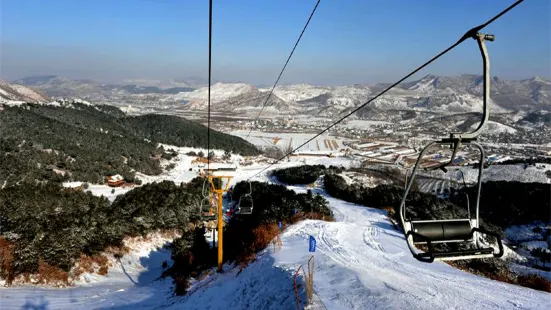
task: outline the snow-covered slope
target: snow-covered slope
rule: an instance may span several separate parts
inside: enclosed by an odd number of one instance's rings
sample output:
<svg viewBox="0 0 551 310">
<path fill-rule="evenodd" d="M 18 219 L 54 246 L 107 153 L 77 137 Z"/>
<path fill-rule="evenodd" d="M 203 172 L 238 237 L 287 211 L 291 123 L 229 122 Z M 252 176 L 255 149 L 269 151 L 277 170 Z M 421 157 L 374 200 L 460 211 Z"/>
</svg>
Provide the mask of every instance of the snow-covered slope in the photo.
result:
<svg viewBox="0 0 551 310">
<path fill-rule="evenodd" d="M 37 103 L 42 102 L 46 102 L 51 101 L 48 97 L 28 87 L 21 85 L 5 82 L 7 81 L 0 80 L 0 103 L 28 102 Z"/>
<path fill-rule="evenodd" d="M 70 289 L 47 289 L 32 287 L 0 288 L 0 309 L 16 309 L 33 307 L 43 309 L 264 309 L 296 309 L 293 275 L 299 265 L 305 265 L 309 257 L 308 239 L 311 234 L 317 241 L 317 251 L 313 254 L 315 258 L 314 290 L 328 309 L 403 309 L 407 308 L 426 309 L 547 309 L 551 301 L 551 294 L 483 278 L 455 269 L 444 263 L 423 264 L 411 257 L 402 234 L 394 228 L 383 211 L 352 204 L 326 196 L 336 216 L 336 222 L 306 220 L 287 228 L 281 236 L 283 247 L 277 251 L 272 248 L 265 250 L 255 262 L 241 272 L 238 267 L 226 266 L 224 274 L 213 274 L 199 282 L 194 283 L 187 296 L 179 297 L 172 296 L 171 280 L 155 280 L 160 273 L 158 263 L 167 257 L 162 250 L 142 254 L 140 260 L 144 269 L 120 267 L 122 274 L 115 273 L 112 280 Z M 301 278 L 300 301 L 304 305 L 304 282 Z M 290 187 L 297 191 L 306 191 L 305 187 Z"/>
<path fill-rule="evenodd" d="M 211 88 L 211 103 L 215 103 L 223 101 L 242 94 L 250 91 L 255 89 L 254 86 L 242 83 L 215 83 Z M 195 90 L 191 92 L 183 92 L 178 94 L 173 97 L 173 99 L 178 100 L 186 100 L 191 102 L 198 103 L 197 108 L 199 108 L 206 104 L 208 97 L 208 87 L 204 87 Z"/>
<path fill-rule="evenodd" d="M 314 86 L 306 84 L 296 84 L 294 85 L 283 85 L 277 86 L 274 90 L 274 94 L 286 101 L 291 102 L 296 102 L 310 99 L 330 92 L 330 87 Z M 272 90 L 270 89 L 261 90 L 266 92 Z"/>
</svg>

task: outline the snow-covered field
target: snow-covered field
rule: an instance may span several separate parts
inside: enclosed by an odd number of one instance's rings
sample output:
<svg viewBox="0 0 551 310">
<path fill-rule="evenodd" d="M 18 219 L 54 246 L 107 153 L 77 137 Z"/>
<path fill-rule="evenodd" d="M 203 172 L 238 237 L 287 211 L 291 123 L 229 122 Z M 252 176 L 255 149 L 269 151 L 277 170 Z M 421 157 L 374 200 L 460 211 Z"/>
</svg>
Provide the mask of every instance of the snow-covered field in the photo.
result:
<svg viewBox="0 0 551 310">
<path fill-rule="evenodd" d="M 540 169 L 533 166 L 530 166 L 525 169 L 523 164 L 507 165 L 492 165 L 483 170 L 483 181 L 514 181 L 530 183 L 532 182 L 539 183 L 550 183 L 550 179 L 545 174 L 547 170 L 551 170 L 551 165 L 538 163 L 537 166 L 543 166 L 546 168 Z M 448 186 L 450 185 L 446 183 L 463 182 L 457 169 L 462 171 L 467 184 L 472 184 L 477 182 L 478 174 L 478 169 L 468 166 L 458 166 L 454 167 L 449 167 L 447 173 L 444 173 L 439 170 L 426 172 L 421 170 L 417 174 L 430 178 L 442 179 L 440 180 L 430 180 L 431 184 L 426 184 L 426 191 L 434 190 L 434 189 Z M 441 184 L 442 182 L 447 184 Z"/>
<path fill-rule="evenodd" d="M 346 126 L 361 129 L 370 128 L 368 127 L 379 125 L 383 125 L 392 124 L 389 122 L 383 121 L 363 120 L 350 120 L 346 122 Z"/>
<path fill-rule="evenodd" d="M 248 130 L 240 130 L 228 133 L 243 138 L 247 138 L 247 141 L 255 145 L 263 147 L 268 146 L 276 146 L 284 150 L 285 150 L 290 143 L 293 149 L 299 146 L 314 136 L 314 134 L 288 133 L 275 133 L 255 131 L 251 131 L 250 136 Z M 330 151 L 337 152 L 346 147 L 342 145 L 343 139 L 327 135 L 322 135 L 309 143 L 298 150 L 298 152 L 313 151 Z"/>
</svg>

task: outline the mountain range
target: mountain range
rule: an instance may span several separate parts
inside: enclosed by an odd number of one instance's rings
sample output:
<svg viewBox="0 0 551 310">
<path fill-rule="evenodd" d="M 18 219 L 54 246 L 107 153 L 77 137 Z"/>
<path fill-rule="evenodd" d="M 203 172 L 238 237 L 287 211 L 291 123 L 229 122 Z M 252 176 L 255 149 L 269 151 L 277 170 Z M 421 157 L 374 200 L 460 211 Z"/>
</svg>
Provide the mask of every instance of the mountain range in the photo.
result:
<svg viewBox="0 0 551 310">
<path fill-rule="evenodd" d="M 201 79 L 163 81 L 139 80 L 126 81 L 133 84 L 106 84 L 89 80 L 72 80 L 56 76 L 39 76 L 13 81 L 10 87 L 17 89 L 23 85 L 31 87 L 37 95 L 30 96 L 34 100 L 47 99 L 46 95 L 52 97 L 76 97 L 95 102 L 119 104 L 131 104 L 135 106 L 176 106 L 183 109 L 194 110 L 206 110 L 208 87 L 190 87 L 203 85 Z M 457 76 L 442 76 L 428 75 L 414 81 L 402 83 L 358 112 L 357 117 L 368 117 L 373 110 L 407 110 L 411 109 L 441 112 L 466 112 L 481 111 L 482 101 L 482 76 L 465 74 Z M 391 84 L 380 83 L 371 85 L 363 84 L 336 86 L 320 86 L 304 84 L 282 85 L 276 87 L 267 105 L 266 111 L 270 113 L 296 113 L 317 116 L 330 116 L 354 108 L 370 99 Z M 513 111 L 551 111 L 551 83 L 549 79 L 538 77 L 521 80 L 504 80 L 498 77 L 491 77 L 491 106 L 494 113 Z M 271 88 L 259 88 L 253 85 L 242 83 L 223 83 L 219 82 L 212 85 L 211 92 L 212 111 L 244 113 L 262 108 Z M 7 96 L 0 93 L 5 99 L 14 100 L 14 96 Z M 6 81 L 2 83 L 4 92 L 13 93 L 5 90 Z"/>
</svg>

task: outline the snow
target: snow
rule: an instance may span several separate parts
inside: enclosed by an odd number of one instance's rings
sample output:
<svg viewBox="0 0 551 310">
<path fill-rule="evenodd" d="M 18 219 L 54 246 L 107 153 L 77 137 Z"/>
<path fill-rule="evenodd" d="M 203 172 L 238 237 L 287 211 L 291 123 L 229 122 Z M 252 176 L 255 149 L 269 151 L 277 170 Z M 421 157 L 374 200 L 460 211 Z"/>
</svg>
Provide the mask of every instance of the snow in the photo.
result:
<svg viewBox="0 0 551 310">
<path fill-rule="evenodd" d="M 546 169 L 539 169 L 533 166 L 530 166 L 525 169 L 523 164 L 516 164 L 514 165 L 492 165 L 483 170 L 483 181 L 515 181 L 527 183 L 535 182 L 536 183 L 549 183 L 545 171 L 550 168 L 546 168 L 551 165 L 545 165 Z M 478 174 L 478 170 L 471 167 L 457 166 L 452 169 L 449 169 L 449 172 L 445 174 L 438 172 L 434 172 L 440 177 L 450 180 L 454 180 L 457 175 L 456 169 L 457 171 L 459 169 L 463 171 L 466 183 L 473 183 L 477 182 Z M 429 173 L 428 174 L 421 171 L 418 175 L 434 176 Z"/>
<path fill-rule="evenodd" d="M 274 90 L 274 94 L 286 101 L 294 102 L 299 101 L 310 99 L 328 93 L 330 90 L 326 87 L 315 86 L 304 84 L 298 84 L 294 85 L 285 85 L 277 86 Z M 268 91 L 272 89 L 263 89 L 260 91 Z"/>
<path fill-rule="evenodd" d="M 520 245 L 524 248 L 528 250 L 531 250 L 539 248 L 543 249 L 547 249 L 547 242 L 545 241 L 531 240 L 533 241 L 524 242 Z"/>
<path fill-rule="evenodd" d="M 270 146 L 275 146 L 285 151 L 290 142 L 293 149 L 299 146 L 313 137 L 313 134 L 293 133 L 278 133 L 255 131 L 251 131 L 249 136 L 249 130 L 236 130 L 228 133 L 240 137 L 255 145 L 263 147 Z M 343 144 L 344 139 L 328 135 L 321 135 L 298 150 L 299 152 L 322 151 L 331 151 L 336 154 L 339 150 L 347 148 Z M 281 139 L 276 142 L 275 138 Z"/>
<path fill-rule="evenodd" d="M 313 253 L 315 258 L 314 288 L 318 296 L 328 309 L 402 309 L 407 308 L 438 309 L 448 308 L 461 309 L 546 309 L 551 302 L 550 294 L 479 277 L 453 268 L 445 263 L 423 264 L 411 257 L 402 234 L 389 221 L 385 212 L 345 202 L 325 195 L 318 187 L 313 191 L 321 193 L 328 200 L 336 218 L 335 222 L 305 220 L 289 227 L 281 234 L 282 248 L 276 252 L 271 246 L 262 252 L 254 263 L 240 272 L 240 267 L 224 265 L 225 272 L 221 274 L 212 273 L 203 280 L 194 282 L 187 296 L 173 297 L 171 279 L 159 280 L 161 262 L 169 259 L 168 251 L 156 248 L 168 240 L 156 238 L 150 243 L 137 243 L 131 255 L 123 257 L 120 264 L 112 269 L 107 277 L 90 277 L 78 286 L 67 289 L 50 289 L 38 287 L 22 286 L 0 289 L 1 309 L 17 309 L 30 306 L 60 309 L 153 309 L 292 309 L 296 308 L 293 286 L 293 276 L 298 266 L 306 264 L 310 254 L 308 250 L 308 239 L 311 234 L 317 241 L 317 252 Z M 302 285 L 300 299 L 304 306 L 304 281 L 301 276 L 299 280 Z M 298 192 L 306 192 L 306 187 L 291 187 Z M 265 175 L 259 179 L 267 180 Z"/>
<path fill-rule="evenodd" d="M 534 222 L 534 223 L 522 225 L 516 225 L 508 227 L 504 230 L 505 236 L 508 241 L 517 243 L 522 242 L 534 240 L 544 240 L 545 232 L 545 224 L 541 222 Z M 533 232 L 536 227 L 542 228 L 540 232 Z M 547 225 L 551 225 L 550 221 Z"/>
<path fill-rule="evenodd" d="M 124 194 L 133 189 L 132 187 L 109 187 L 108 185 L 100 184 L 95 184 L 89 183 L 88 189 L 84 189 L 84 191 L 89 191 L 95 196 L 103 196 L 107 198 L 111 203 L 115 200 L 117 196 Z M 81 186 L 85 182 L 66 182 L 62 184 L 65 187 L 73 188 Z"/>
<path fill-rule="evenodd" d="M 242 83 L 217 83 L 211 86 L 211 103 L 215 103 L 220 102 L 245 93 L 250 91 L 254 89 L 254 86 Z M 208 87 L 204 87 L 195 90 L 191 92 L 182 92 L 172 97 L 172 99 L 177 100 L 200 101 L 207 101 L 208 97 Z"/>
<path fill-rule="evenodd" d="M 200 280 L 194 280 L 187 296 L 174 296 L 172 280 L 159 278 L 162 272 L 161 264 L 164 260 L 171 264 L 169 251 L 161 247 L 174 237 L 157 234 L 141 240 L 127 239 L 124 243 L 133 250 L 119 261 L 110 256 L 113 266 L 106 277 L 87 273 L 72 288 L 58 289 L 26 285 L 0 288 L 0 309 L 36 308 L 41 309 L 248 309 L 296 309 L 295 294 L 293 287 L 293 275 L 300 265 L 305 266 L 311 254 L 308 250 L 308 239 L 311 234 L 316 238 L 314 289 L 327 309 L 399 309 L 410 308 L 433 309 L 546 309 L 551 302 L 551 294 L 475 276 L 440 262 L 430 264 L 420 263 L 411 256 L 402 233 L 395 228 L 384 211 L 345 202 L 328 196 L 319 186 L 319 181 L 313 192 L 322 194 L 328 201 L 335 215 L 336 222 L 305 220 L 289 227 L 281 234 L 282 248 L 276 251 L 272 246 L 257 255 L 257 260 L 245 269 L 232 265 L 224 265 L 225 272 L 220 274 L 210 271 L 208 276 Z M 165 149 L 177 149 L 176 168 L 160 176 L 138 176 L 146 183 L 165 179 L 186 182 L 195 176 L 196 172 L 189 172 L 194 157 L 184 155 L 190 151 L 200 151 L 192 148 L 180 148 L 164 145 Z M 252 178 L 259 181 L 269 181 L 270 170 L 306 164 L 341 165 L 347 167 L 358 165 L 356 161 L 346 157 L 329 158 L 321 157 L 293 158 L 289 161 L 285 161 Z M 244 158 L 234 155 L 231 160 L 236 162 L 237 172 L 223 172 L 234 176 L 232 184 L 252 177 L 268 165 L 254 161 L 251 166 L 241 166 L 238 161 Z M 117 195 L 129 189 L 115 188 L 115 194 L 110 194 L 111 187 L 91 184 L 89 189 L 95 194 L 104 194 L 111 200 Z M 304 279 L 299 276 L 301 305 L 305 304 Z M 513 230 L 532 231 L 529 227 L 513 228 L 505 233 L 510 239 Z M 306 192 L 306 186 L 289 186 L 293 191 Z M 350 174 L 345 178 L 350 182 L 361 177 Z M 65 186 L 80 186 L 79 181 L 65 184 Z M 518 270 L 529 272 L 524 266 L 517 265 Z M 365 178 L 364 183 L 376 183 L 373 179 Z M 215 150 L 219 156 L 223 150 Z"/>
<path fill-rule="evenodd" d="M 125 240 L 125 244 L 133 250 L 118 261 L 110 256 L 113 267 L 110 268 L 107 276 L 102 276 L 86 274 L 82 276 L 82 280 L 77 282 L 78 286 L 62 289 L 57 289 L 26 285 L 15 286 L 8 288 L 0 287 L 0 309 L 91 309 L 103 309 L 110 308 L 125 304 L 130 304 L 142 301 L 152 296 L 156 296 L 162 300 L 170 297 L 171 280 L 157 280 L 162 272 L 161 264 L 164 260 L 171 264 L 170 252 L 161 246 L 172 240 L 157 233 L 152 233 L 147 241 L 136 238 Z"/>
<path fill-rule="evenodd" d="M 14 84 L 9 85 L 21 95 L 32 99 L 40 102 L 45 100 L 45 98 L 31 89 L 25 86 Z"/>
<path fill-rule="evenodd" d="M 535 274 L 541 277 L 545 278 L 549 281 L 551 281 L 551 272 L 537 269 L 522 265 L 518 264 L 513 264 L 511 268 L 514 271 L 520 274 L 526 275 L 530 275 Z"/>
<path fill-rule="evenodd" d="M 11 106 L 20 106 L 26 104 L 26 102 L 25 101 L 7 100 L 0 98 L 0 103 L 4 105 Z"/>
<path fill-rule="evenodd" d="M 361 120 L 350 120 L 346 122 L 346 126 L 354 128 L 365 129 L 373 126 L 382 125 L 392 124 L 392 123 L 385 121 L 362 120 Z"/>
<path fill-rule="evenodd" d="M 1 88 L 0 89 L 0 95 L 7 96 L 9 96 L 9 93 L 8 93 Z"/>
<path fill-rule="evenodd" d="M 513 134 L 517 132 L 518 131 L 514 128 L 497 122 L 492 121 L 488 121 L 488 124 L 486 129 L 487 131 L 492 133 L 493 134 L 497 134 L 506 133 Z M 478 123 L 474 123 L 470 128 L 474 130 L 478 127 Z"/>
</svg>

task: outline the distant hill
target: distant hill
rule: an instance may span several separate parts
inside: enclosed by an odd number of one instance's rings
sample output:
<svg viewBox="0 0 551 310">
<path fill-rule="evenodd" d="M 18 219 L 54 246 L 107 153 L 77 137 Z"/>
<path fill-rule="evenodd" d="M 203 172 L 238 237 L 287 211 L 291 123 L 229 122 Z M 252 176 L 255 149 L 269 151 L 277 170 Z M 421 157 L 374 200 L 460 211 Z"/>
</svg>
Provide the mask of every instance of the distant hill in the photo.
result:
<svg viewBox="0 0 551 310">
<path fill-rule="evenodd" d="M 49 97 L 38 91 L 22 85 L 9 83 L 0 79 L 0 104 L 9 102 L 14 101 L 35 102 L 43 102 L 50 101 Z"/>
<path fill-rule="evenodd" d="M 181 81 L 175 81 L 133 80 L 129 80 L 119 84 L 104 83 L 88 79 L 69 79 L 54 75 L 44 75 L 42 76 L 33 76 L 13 81 L 14 84 L 21 84 L 38 89 L 52 97 L 63 98 L 81 98 L 95 102 L 112 101 L 130 103 L 146 103 L 155 102 L 159 99 L 178 94 L 193 91 L 195 88 L 189 85 L 195 85 Z"/>
<path fill-rule="evenodd" d="M 0 186 L 27 181 L 65 181 L 70 180 L 102 183 L 105 176 L 118 173 L 132 180 L 136 171 L 152 175 L 161 173 L 159 158 L 166 152 L 161 148 L 157 148 L 158 142 L 172 145 L 207 148 L 207 130 L 205 126 L 175 116 L 155 115 L 146 115 L 135 117 L 128 117 L 116 107 L 105 105 L 92 105 L 87 102 L 73 102 L 54 102 L 47 104 L 26 103 L 15 106 L 7 105 L 0 106 Z M 251 144 L 240 138 L 211 130 L 211 148 L 228 150 L 245 155 L 259 154 L 258 150 Z"/>
<path fill-rule="evenodd" d="M 34 87 L 53 97 L 76 97 L 98 102 L 153 106 L 179 105 L 183 102 L 188 102 L 184 109 L 195 110 L 205 110 L 207 103 L 207 89 L 203 80 L 198 78 L 193 79 L 161 81 L 155 80 L 127 80 L 121 85 L 105 84 L 89 80 L 72 80 L 56 76 L 36 76 L 22 79 L 14 82 Z M 451 112 L 464 113 L 481 111 L 483 76 L 472 74 L 466 74 L 455 76 L 437 76 L 429 74 L 417 80 L 400 84 L 386 94 L 358 112 L 356 117 L 371 119 L 375 115 L 386 115 L 393 114 L 395 110 L 419 110 L 443 113 Z M 295 113 L 320 116 L 331 116 L 356 107 L 365 102 L 389 86 L 388 82 L 377 84 L 361 84 L 334 86 L 324 86 L 303 84 L 281 85 L 276 87 L 268 105 L 267 113 Z M 491 80 L 491 101 L 492 113 L 519 111 L 527 112 L 544 110 L 551 111 L 551 81 L 545 77 L 536 77 L 520 80 L 505 80 L 495 76 Z M 241 114 L 254 113 L 263 105 L 270 88 L 259 88 L 253 85 L 242 83 L 215 82 L 212 86 L 211 93 L 212 111 L 236 112 Z"/>
</svg>

